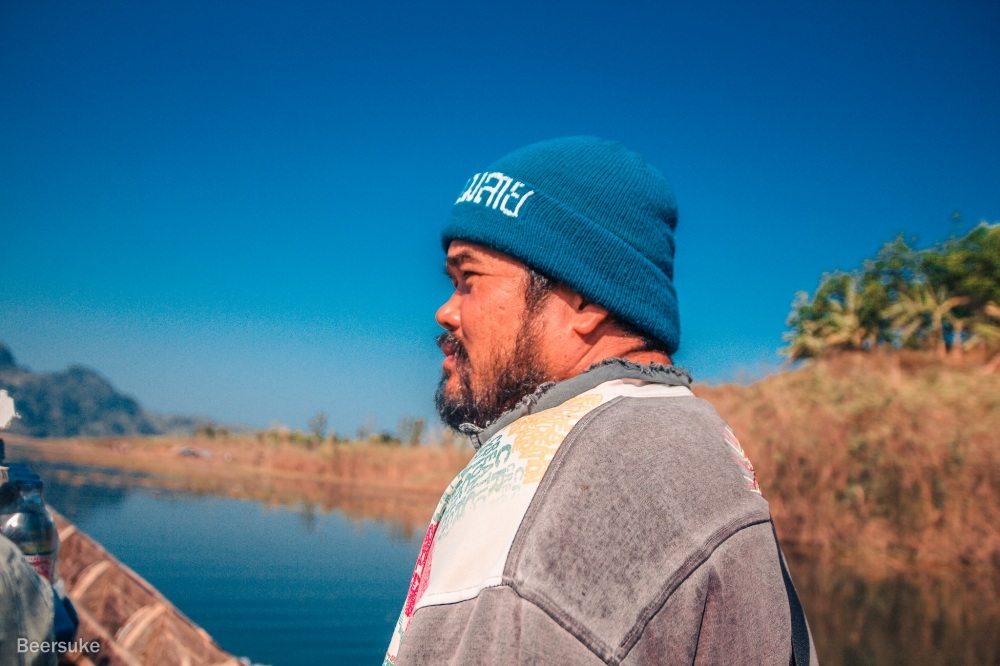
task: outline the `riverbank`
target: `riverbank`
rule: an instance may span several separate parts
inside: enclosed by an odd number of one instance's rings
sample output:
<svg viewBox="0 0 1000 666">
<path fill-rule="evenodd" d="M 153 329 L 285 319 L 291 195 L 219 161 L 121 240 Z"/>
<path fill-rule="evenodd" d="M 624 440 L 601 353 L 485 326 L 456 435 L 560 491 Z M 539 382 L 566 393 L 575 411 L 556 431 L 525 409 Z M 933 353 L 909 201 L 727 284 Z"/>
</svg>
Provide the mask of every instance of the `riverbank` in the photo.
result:
<svg viewBox="0 0 1000 666">
<path fill-rule="evenodd" d="M 310 510 L 340 510 L 352 518 L 385 520 L 397 524 L 407 533 L 425 528 L 443 489 L 471 458 L 472 449 L 432 447 L 398 447 L 369 442 L 334 442 L 329 440 L 307 447 L 292 441 L 278 441 L 252 435 L 231 435 L 223 437 L 147 437 L 44 439 L 7 436 L 9 459 L 21 458 L 107 469 L 109 473 L 90 471 L 83 473 L 71 467 L 54 471 L 62 482 L 76 485 L 96 481 L 104 485 L 139 485 L 261 501 L 271 505 L 302 506 Z"/>
<path fill-rule="evenodd" d="M 695 386 L 696 394 L 711 401 L 736 431 L 756 470 L 782 540 L 786 546 L 873 572 L 942 569 L 1000 571 L 1000 377 L 973 365 L 946 364 L 928 354 L 893 353 L 889 354 L 847 354 L 766 378 L 750 385 Z M 161 486 L 287 505 L 300 504 L 325 510 L 339 509 L 351 516 L 389 520 L 409 531 L 424 528 L 443 489 L 472 456 L 472 449 L 434 446 L 407 447 L 373 442 L 300 441 L 261 434 L 187 438 L 168 437 L 48 440 L 9 437 L 13 459 L 21 446 L 25 454 L 42 459 L 125 470 L 150 476 L 131 476 L 122 482 Z"/>
</svg>

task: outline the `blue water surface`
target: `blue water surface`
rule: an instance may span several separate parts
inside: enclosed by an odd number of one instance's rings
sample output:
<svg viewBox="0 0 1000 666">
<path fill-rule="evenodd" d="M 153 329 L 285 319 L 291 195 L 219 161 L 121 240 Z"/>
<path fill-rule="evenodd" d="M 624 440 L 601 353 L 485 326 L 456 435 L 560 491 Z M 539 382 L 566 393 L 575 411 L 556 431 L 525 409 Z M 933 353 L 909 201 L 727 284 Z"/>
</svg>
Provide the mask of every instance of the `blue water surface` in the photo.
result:
<svg viewBox="0 0 1000 666">
<path fill-rule="evenodd" d="M 423 535 L 408 535 L 396 526 L 371 520 L 351 520 L 340 512 L 320 513 L 303 506 L 296 509 L 270 507 L 256 501 L 229 499 L 138 486 L 102 485 L 89 481 L 81 485 L 65 483 L 38 462 L 33 464 L 46 481 L 46 498 L 50 504 L 143 577 L 232 654 L 274 666 L 313 663 L 358 664 L 380 663 L 402 604 Z"/>
</svg>

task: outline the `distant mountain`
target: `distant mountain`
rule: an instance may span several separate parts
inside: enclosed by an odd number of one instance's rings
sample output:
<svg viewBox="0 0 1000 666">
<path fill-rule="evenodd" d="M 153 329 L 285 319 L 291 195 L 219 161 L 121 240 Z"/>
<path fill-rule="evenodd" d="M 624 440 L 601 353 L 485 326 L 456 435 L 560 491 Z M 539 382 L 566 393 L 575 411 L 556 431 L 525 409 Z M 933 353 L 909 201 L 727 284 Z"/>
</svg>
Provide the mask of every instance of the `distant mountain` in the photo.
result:
<svg viewBox="0 0 1000 666">
<path fill-rule="evenodd" d="M 105 378 L 93 370 L 75 365 L 62 372 L 50 373 L 34 373 L 25 368 L 18 366 L 9 348 L 0 341 L 0 389 L 6 389 L 14 400 L 20 418 L 13 421 L 8 432 L 38 437 L 62 437 L 85 436 L 96 437 L 164 434 L 170 432 L 190 432 L 210 421 L 190 417 L 164 416 L 146 411 L 134 398 L 121 393 Z"/>
</svg>

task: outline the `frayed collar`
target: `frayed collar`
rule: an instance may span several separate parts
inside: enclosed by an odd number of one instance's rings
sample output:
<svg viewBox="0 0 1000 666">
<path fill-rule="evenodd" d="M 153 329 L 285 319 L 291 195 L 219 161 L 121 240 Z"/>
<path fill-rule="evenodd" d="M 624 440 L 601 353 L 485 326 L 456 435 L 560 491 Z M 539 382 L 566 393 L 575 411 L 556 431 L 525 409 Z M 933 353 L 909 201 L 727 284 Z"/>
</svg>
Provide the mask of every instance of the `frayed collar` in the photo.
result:
<svg viewBox="0 0 1000 666">
<path fill-rule="evenodd" d="M 686 369 L 677 366 L 654 363 L 642 364 L 616 357 L 607 359 L 593 365 L 578 375 L 560 382 L 550 382 L 540 385 L 533 393 L 522 398 L 518 405 L 503 414 L 495 421 L 482 428 L 470 423 L 460 424 L 459 431 L 470 437 L 476 449 L 501 429 L 526 415 L 554 407 L 605 382 L 620 379 L 637 379 L 652 383 L 690 387 L 693 378 Z"/>
</svg>

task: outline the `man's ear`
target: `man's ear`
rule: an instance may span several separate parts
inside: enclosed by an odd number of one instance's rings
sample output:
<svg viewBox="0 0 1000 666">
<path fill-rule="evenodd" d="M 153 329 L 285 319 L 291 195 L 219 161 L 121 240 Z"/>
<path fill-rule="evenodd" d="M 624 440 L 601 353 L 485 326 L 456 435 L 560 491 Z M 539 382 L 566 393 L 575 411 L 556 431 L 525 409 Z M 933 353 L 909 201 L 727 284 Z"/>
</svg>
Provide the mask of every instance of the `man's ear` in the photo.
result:
<svg viewBox="0 0 1000 666">
<path fill-rule="evenodd" d="M 572 330 L 582 337 L 587 337 L 600 327 L 610 316 L 608 311 L 601 306 L 588 300 L 580 294 L 566 287 L 561 287 L 566 291 L 562 295 L 570 309 L 569 317 Z"/>
</svg>

